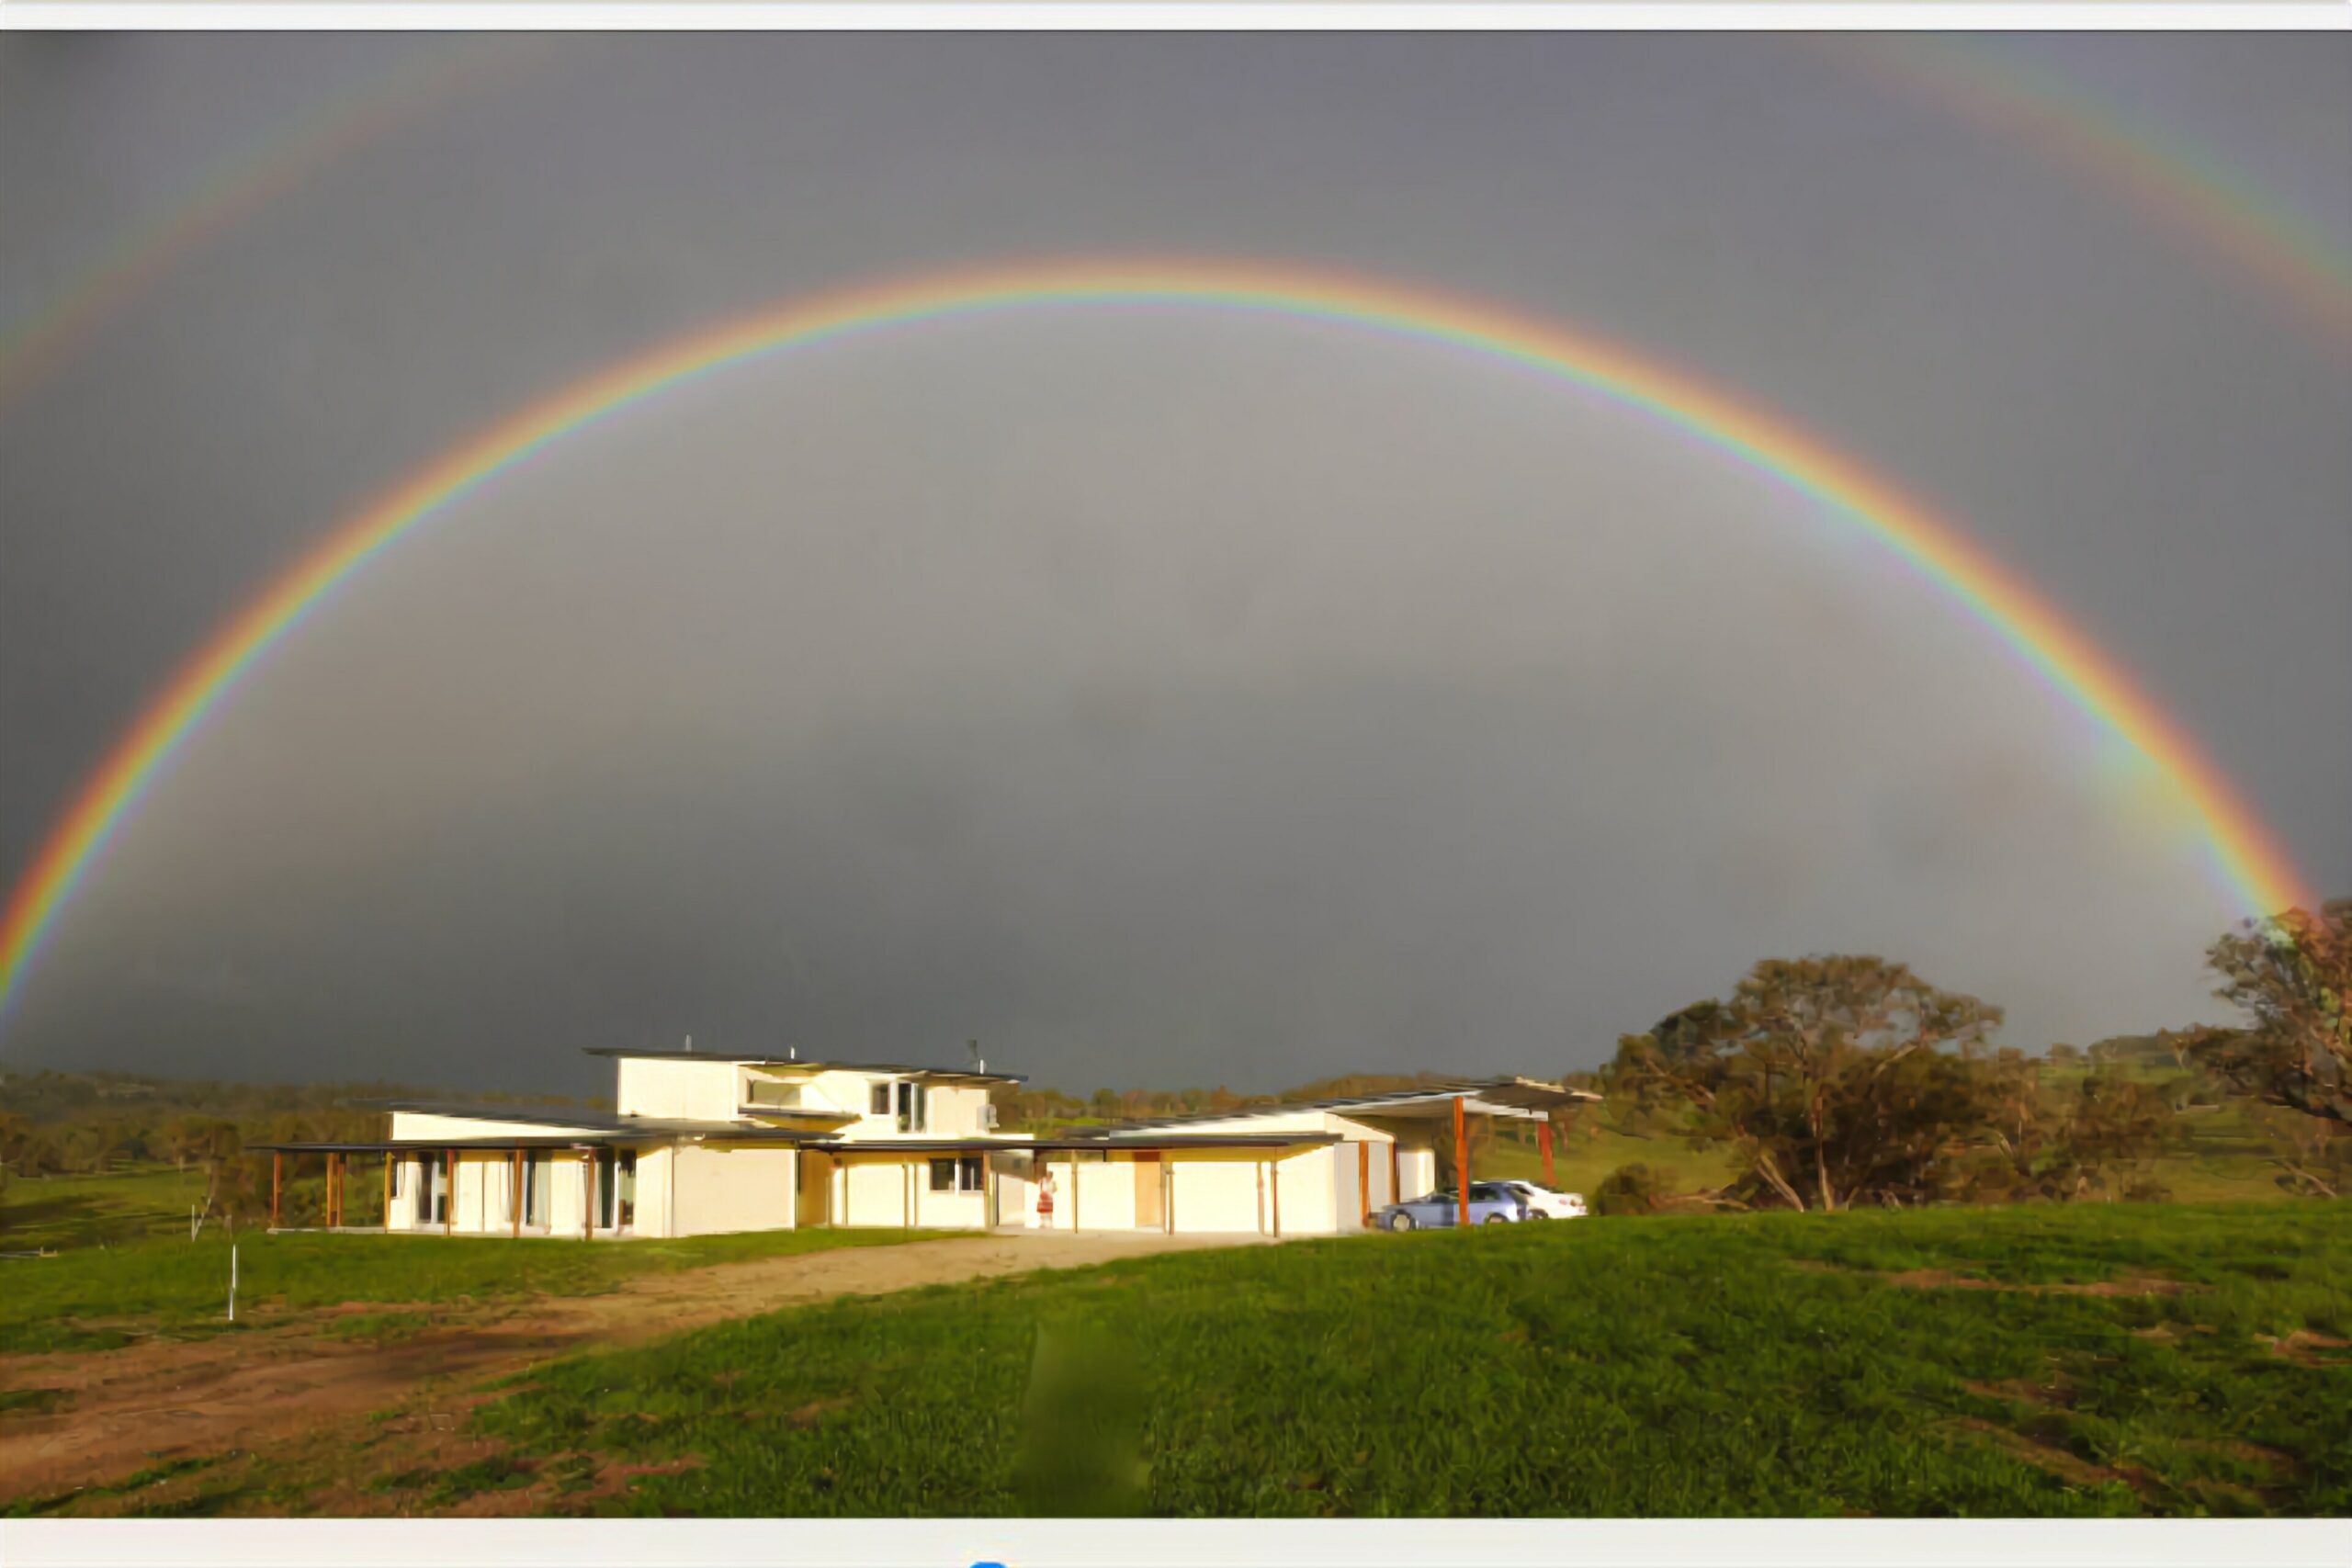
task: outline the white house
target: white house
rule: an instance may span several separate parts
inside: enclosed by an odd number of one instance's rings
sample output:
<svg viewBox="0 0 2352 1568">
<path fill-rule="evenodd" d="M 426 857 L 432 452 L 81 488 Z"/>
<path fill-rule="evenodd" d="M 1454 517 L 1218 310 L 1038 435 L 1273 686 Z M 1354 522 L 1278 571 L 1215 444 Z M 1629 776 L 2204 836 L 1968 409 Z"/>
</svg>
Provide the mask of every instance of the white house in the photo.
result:
<svg viewBox="0 0 2352 1568">
<path fill-rule="evenodd" d="M 328 1225 L 341 1229 L 345 1178 L 353 1155 L 380 1155 L 390 1232 L 514 1236 L 675 1236 L 808 1226 L 1108 1230 L 1298 1235 L 1358 1231 L 1379 1206 L 1433 1186 L 1439 1145 L 1476 1115 L 1542 1121 L 1548 1161 L 1548 1110 L 1586 1094 L 1521 1078 L 1096 1128 L 1046 1137 L 998 1132 L 989 1089 L 1020 1079 L 981 1070 L 701 1053 L 598 1051 L 616 1063 L 613 1112 L 407 1100 L 372 1102 L 390 1115 L 388 1137 L 376 1143 L 255 1145 L 274 1151 L 273 1224 L 285 1157 L 323 1154 L 329 1168 Z"/>
</svg>

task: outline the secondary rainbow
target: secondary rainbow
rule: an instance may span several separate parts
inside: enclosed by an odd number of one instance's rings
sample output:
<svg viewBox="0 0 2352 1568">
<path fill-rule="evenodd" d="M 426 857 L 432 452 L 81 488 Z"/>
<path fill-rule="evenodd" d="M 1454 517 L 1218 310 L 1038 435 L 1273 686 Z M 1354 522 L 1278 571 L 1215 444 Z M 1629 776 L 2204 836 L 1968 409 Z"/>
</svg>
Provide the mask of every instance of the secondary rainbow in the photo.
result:
<svg viewBox="0 0 2352 1568">
<path fill-rule="evenodd" d="M 2288 860 L 2214 764 L 2117 666 L 2020 579 L 1915 498 L 1765 409 L 1648 356 L 1555 321 L 1439 291 L 1328 270 L 1254 262 L 1070 259 L 925 275 L 792 299 L 666 343 L 571 385 L 439 457 L 335 529 L 230 621 L 176 672 L 73 800 L 14 890 L 0 925 L 0 1013 L 19 995 L 28 968 L 78 885 L 180 747 L 252 668 L 378 555 L 447 507 L 536 454 L 662 391 L 728 367 L 885 330 L 988 314 L 1148 307 L 1196 308 L 1367 329 L 1515 366 L 1653 416 L 1826 503 L 1831 515 L 1850 518 L 1937 583 L 2069 700 L 2169 780 L 2196 817 L 2219 874 L 2249 915 L 2311 902 Z"/>
<path fill-rule="evenodd" d="M 409 58 L 365 89 L 339 96 L 292 130 L 276 133 L 252 152 L 225 162 L 168 216 L 130 236 L 44 307 L 0 335 L 0 408 L 6 407 L 70 359 L 74 349 L 126 311 L 190 256 L 359 149 L 442 108 L 459 95 L 507 80 L 519 66 L 544 58 L 544 45 L 528 37 Z"/>
<path fill-rule="evenodd" d="M 2024 141 L 2057 167 L 2071 169 L 2183 241 L 2217 266 L 2251 280 L 2259 295 L 2322 331 L 2339 352 L 2352 347 L 2352 253 L 2243 170 L 2224 163 L 2217 154 L 2093 95 L 2086 85 L 2011 47 L 1962 35 L 1838 33 L 1808 38 L 1806 46 L 1884 81 L 1915 100 L 1933 103 L 1990 134 Z"/>
</svg>

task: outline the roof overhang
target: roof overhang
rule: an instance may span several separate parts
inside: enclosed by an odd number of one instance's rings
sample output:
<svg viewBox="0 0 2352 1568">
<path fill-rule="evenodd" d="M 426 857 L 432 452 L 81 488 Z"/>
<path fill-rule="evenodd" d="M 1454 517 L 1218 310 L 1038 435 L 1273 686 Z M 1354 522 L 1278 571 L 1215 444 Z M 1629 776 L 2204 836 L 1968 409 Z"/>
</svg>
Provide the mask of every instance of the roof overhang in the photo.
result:
<svg viewBox="0 0 2352 1568">
<path fill-rule="evenodd" d="M 1143 1151 L 1229 1148 L 1272 1148 L 1329 1145 L 1342 1141 L 1338 1134 L 1314 1132 L 1262 1134 L 1137 1134 L 1108 1138 L 1062 1135 L 1030 1138 L 899 1138 L 825 1143 L 814 1145 L 835 1155 L 944 1154 L 995 1151 L 1014 1152 L 1055 1152 L 1118 1150 Z"/>
<path fill-rule="evenodd" d="M 835 1061 L 792 1057 L 777 1058 L 770 1055 L 690 1051 L 641 1050 L 610 1047 L 582 1047 L 584 1055 L 616 1059 L 719 1062 L 773 1071 L 813 1075 L 828 1071 L 875 1073 L 951 1081 L 1017 1084 L 1026 1081 L 1023 1076 L 898 1063 Z"/>
</svg>

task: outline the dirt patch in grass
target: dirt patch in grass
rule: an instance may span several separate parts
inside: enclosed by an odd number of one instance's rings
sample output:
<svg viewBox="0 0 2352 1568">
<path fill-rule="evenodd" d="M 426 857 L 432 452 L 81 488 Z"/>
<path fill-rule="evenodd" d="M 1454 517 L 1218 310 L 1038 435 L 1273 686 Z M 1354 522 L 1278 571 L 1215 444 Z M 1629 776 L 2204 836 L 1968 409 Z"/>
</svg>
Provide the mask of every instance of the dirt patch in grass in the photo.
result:
<svg viewBox="0 0 2352 1568">
<path fill-rule="evenodd" d="M 2012 1379 L 1996 1382 L 1968 1381 L 1962 1385 L 1979 1397 L 2020 1403 L 2046 1408 L 2071 1409 L 2079 1398 L 2079 1391 L 2062 1382 L 2035 1382 L 2025 1379 Z"/>
<path fill-rule="evenodd" d="M 0 1506 L 10 1498 L 87 1490 L 158 1461 L 197 1454 L 254 1453 L 312 1473 L 334 1449 L 395 1448 L 405 1420 L 436 1423 L 472 1402 L 433 1392 L 520 1374 L 571 1349 L 614 1348 L 792 1304 L 1053 1268 L 1082 1266 L 1171 1248 L 1235 1245 L 1235 1238 L 1114 1235 L 990 1236 L 804 1252 L 632 1278 L 601 1295 L 499 1299 L 486 1303 L 344 1303 L 320 1313 L 272 1314 L 269 1325 L 185 1341 L 151 1337 L 107 1352 L 0 1355 L 0 1386 L 55 1388 L 74 1402 L 70 1411 L 15 1416 L 0 1424 Z M 400 1499 L 363 1492 L 364 1475 L 345 1483 L 331 1464 L 325 1511 L 381 1512 Z M 368 1413 L 421 1408 L 368 1432 Z M 368 1475 L 399 1466 L 390 1454 Z"/>
<path fill-rule="evenodd" d="M 2094 1463 L 2059 1446 L 2042 1441 L 1993 1422 L 1972 1417 L 1960 1417 L 1957 1426 L 2074 1485 L 2088 1488 L 2114 1483 L 2127 1486 L 2144 1498 L 2154 1496 L 2162 1490 L 2152 1477 L 2134 1467 L 2112 1467 Z"/>
<path fill-rule="evenodd" d="M 2035 1294 L 2116 1297 L 2158 1295 L 2172 1296 L 2206 1291 L 2209 1287 L 2154 1274 L 2134 1274 L 2100 1281 L 2033 1283 L 1997 1280 L 1945 1269 L 1926 1268 L 1897 1271 L 1877 1271 L 1850 1269 L 1816 1259 L 1793 1259 L 1790 1265 L 1804 1271 L 1864 1277 L 1901 1290 L 1969 1290 Z"/>
<path fill-rule="evenodd" d="M 2112 1280 L 2088 1282 L 2029 1284 L 1994 1280 L 1939 1269 L 1923 1269 L 1876 1275 L 1881 1281 L 1895 1288 L 1923 1290 L 1944 1289 L 1979 1290 L 2024 1293 L 2109 1297 L 2180 1294 L 2207 1288 L 2156 1275 L 2133 1275 Z"/>
<path fill-rule="evenodd" d="M 2321 1369 L 2352 1367 L 2352 1357 L 2320 1352 L 2340 1352 L 2352 1348 L 2352 1341 L 2304 1329 L 2297 1329 L 2283 1337 L 2256 1336 L 2273 1354 L 2301 1366 Z"/>
</svg>

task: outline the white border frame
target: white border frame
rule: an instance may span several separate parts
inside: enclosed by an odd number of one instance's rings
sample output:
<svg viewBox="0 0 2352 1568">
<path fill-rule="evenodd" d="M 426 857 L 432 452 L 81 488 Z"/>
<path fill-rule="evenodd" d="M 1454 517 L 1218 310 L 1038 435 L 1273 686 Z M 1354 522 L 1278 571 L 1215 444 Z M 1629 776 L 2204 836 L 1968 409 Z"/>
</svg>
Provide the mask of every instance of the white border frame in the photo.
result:
<svg viewBox="0 0 2352 1568">
<path fill-rule="evenodd" d="M 1298 1568 L 1426 1568 L 1432 1562 L 1517 1568 L 1739 1564 L 1739 1568 L 1907 1564 L 1919 1568 L 2198 1568 L 2256 1562 L 2267 1568 L 2343 1568 L 2349 1526 L 2344 1520 L 1938 1520 L 1351 1519 L 1333 1520 L 0 1520 L 0 1561 L 15 1568 L 149 1568 L 159 1563 L 413 1568 L 420 1559 L 569 1568 L 874 1563 L 1036 1568 L 1220 1564 Z M 2000 0 L 1791 4 L 1783 0 L 1586 0 L 1563 4 L 1487 0 L 836 0 L 817 4 L 737 0 L 373 0 L 339 5 L 302 0 L 0 0 L 0 30 L 341 31 L 546 30 L 1070 31 L 1739 31 L 1932 29 L 2030 31 L 2322 31 L 2352 29 L 2352 0 L 2081 0 L 2054 6 Z"/>
<path fill-rule="evenodd" d="M 2115 0 L 2039 6 L 2012 0 L 1938 0 L 1934 3 L 1739 3 L 1736 0 L 1590 0 L 1546 5 L 1527 0 L 850 0 L 801 4 L 741 0 L 363 0 L 344 6 L 295 0 L 0 0 L 0 29 L 115 30 L 706 30 L 1192 31 L 1544 30 L 1740 31 L 1895 29 L 2140 31 L 2183 30 L 2334 30 L 2352 27 L 2352 6 L 2341 0 L 2190 0 L 2152 5 Z"/>
<path fill-rule="evenodd" d="M 340 1568 L 414 1568 L 419 1561 L 555 1568 L 693 1568 L 883 1563 L 918 1568 L 1112 1568 L 1113 1564 L 1304 1568 L 1488 1568 L 1729 1565 L 1778 1568 L 1905 1563 L 1912 1568 L 2201 1568 L 2256 1562 L 2267 1568 L 2342 1568 L 2344 1520 L 1515 1520 L 1416 1519 L 1384 1520 L 558 1520 L 0 1521 L 0 1559 L 14 1568 L 153 1568 L 157 1563 L 273 1568 L 333 1562 Z"/>
</svg>

